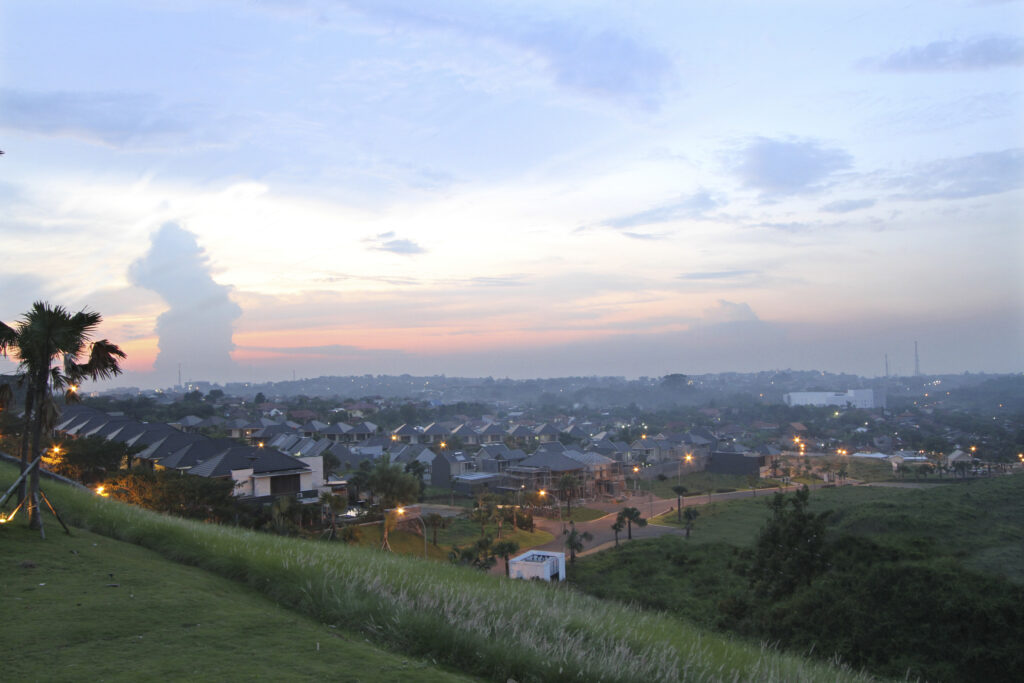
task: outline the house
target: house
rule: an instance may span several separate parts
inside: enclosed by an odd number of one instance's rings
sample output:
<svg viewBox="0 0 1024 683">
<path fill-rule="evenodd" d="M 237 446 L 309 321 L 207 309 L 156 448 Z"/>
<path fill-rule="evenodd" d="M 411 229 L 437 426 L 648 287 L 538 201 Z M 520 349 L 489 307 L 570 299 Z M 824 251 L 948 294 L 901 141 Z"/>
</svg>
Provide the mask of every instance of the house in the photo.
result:
<svg viewBox="0 0 1024 683">
<path fill-rule="evenodd" d="M 440 444 L 446 441 L 450 437 L 451 432 L 447 427 L 435 422 L 425 427 L 420 435 L 422 444 Z"/>
<path fill-rule="evenodd" d="M 543 423 L 534 430 L 534 437 L 541 443 L 552 442 L 556 442 L 560 433 L 555 427 L 548 423 Z"/>
<path fill-rule="evenodd" d="M 730 474 L 759 477 L 762 469 L 766 466 L 766 456 L 755 453 L 744 453 L 716 451 L 711 454 L 706 466 L 706 471 L 713 474 Z"/>
<path fill-rule="evenodd" d="M 413 426 L 408 424 L 404 424 L 392 431 L 392 440 L 405 444 L 415 444 L 419 443 L 419 431 Z"/>
<path fill-rule="evenodd" d="M 482 428 L 478 433 L 478 443 L 483 444 L 499 444 L 504 442 L 505 432 L 497 423 L 491 423 Z"/>
<path fill-rule="evenodd" d="M 564 581 L 566 577 L 565 558 L 565 553 L 537 550 L 530 550 L 509 560 L 509 577 L 515 579 L 535 579 L 545 581 Z"/>
<path fill-rule="evenodd" d="M 431 485 L 442 488 L 451 488 L 453 478 L 469 471 L 469 461 L 462 452 L 452 452 L 441 448 L 441 452 L 437 454 L 431 464 Z"/>
<path fill-rule="evenodd" d="M 231 479 L 235 482 L 235 496 L 249 498 L 260 498 L 283 495 L 299 495 L 303 498 L 316 498 L 323 481 L 314 481 L 315 474 L 308 462 L 269 449 L 244 446 L 236 446 L 191 468 L 189 474 L 208 478 Z"/>
<path fill-rule="evenodd" d="M 453 429 L 451 433 L 452 438 L 461 441 L 463 445 L 470 446 L 480 445 L 480 435 L 472 426 L 467 423 L 462 423 Z"/>
</svg>

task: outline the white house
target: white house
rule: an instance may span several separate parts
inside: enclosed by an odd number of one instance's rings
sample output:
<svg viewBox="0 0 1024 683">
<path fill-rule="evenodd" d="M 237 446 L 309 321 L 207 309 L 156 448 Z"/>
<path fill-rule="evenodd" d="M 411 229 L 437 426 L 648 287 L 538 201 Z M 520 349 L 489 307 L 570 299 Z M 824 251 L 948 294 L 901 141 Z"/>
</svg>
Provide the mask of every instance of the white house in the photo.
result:
<svg viewBox="0 0 1024 683">
<path fill-rule="evenodd" d="M 565 553 L 536 550 L 531 550 L 509 560 L 509 577 L 516 579 L 538 579 L 549 582 L 553 580 L 564 581 L 566 577 L 565 558 Z"/>
</svg>

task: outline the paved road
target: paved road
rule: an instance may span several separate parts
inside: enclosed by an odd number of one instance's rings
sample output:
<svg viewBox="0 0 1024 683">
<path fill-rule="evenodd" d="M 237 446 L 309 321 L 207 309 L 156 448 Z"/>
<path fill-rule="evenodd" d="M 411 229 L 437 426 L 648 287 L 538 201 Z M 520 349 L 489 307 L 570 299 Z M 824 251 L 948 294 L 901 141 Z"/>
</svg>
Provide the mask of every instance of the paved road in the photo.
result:
<svg viewBox="0 0 1024 683">
<path fill-rule="evenodd" d="M 611 527 L 619 511 L 626 507 L 637 507 L 646 520 L 676 509 L 676 498 L 662 499 L 641 491 L 621 503 L 592 501 L 584 505 L 589 508 L 605 511 L 605 516 L 589 522 L 580 522 L 575 525 L 578 531 L 591 533 L 593 539 L 585 544 L 584 550 L 576 555 L 581 556 L 599 552 L 615 545 L 615 535 Z M 793 485 L 788 487 L 717 493 L 709 495 L 690 496 L 683 499 L 683 507 L 701 506 L 716 502 L 754 497 L 765 498 L 780 490 L 793 491 L 800 487 Z M 563 525 L 559 520 L 535 517 L 535 522 L 538 527 L 553 534 L 555 538 L 551 541 L 534 548 L 565 553 L 565 537 L 562 531 Z M 645 527 L 633 526 L 632 535 L 634 539 L 650 538 L 668 535 L 685 535 L 685 531 L 679 527 L 649 524 Z M 619 533 L 619 543 L 627 542 L 627 531 Z M 504 563 L 499 560 L 497 570 L 504 571 Z"/>
</svg>

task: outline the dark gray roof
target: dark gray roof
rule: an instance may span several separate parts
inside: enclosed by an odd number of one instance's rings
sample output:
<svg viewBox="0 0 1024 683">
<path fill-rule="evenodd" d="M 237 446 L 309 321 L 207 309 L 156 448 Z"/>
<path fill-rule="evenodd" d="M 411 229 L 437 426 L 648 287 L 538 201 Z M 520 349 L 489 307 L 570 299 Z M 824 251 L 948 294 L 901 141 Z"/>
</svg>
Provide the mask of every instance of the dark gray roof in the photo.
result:
<svg viewBox="0 0 1024 683">
<path fill-rule="evenodd" d="M 542 469 L 548 469 L 554 472 L 582 470 L 585 465 L 564 455 L 559 453 L 549 452 L 538 452 L 518 463 L 518 467 L 528 467 Z"/>
<path fill-rule="evenodd" d="M 252 467 L 254 474 L 267 474 L 277 472 L 308 470 L 309 466 L 297 459 L 270 449 L 244 446 L 236 446 L 197 465 L 190 470 L 189 474 L 213 478 L 227 477 L 235 470 L 247 469 Z"/>
</svg>

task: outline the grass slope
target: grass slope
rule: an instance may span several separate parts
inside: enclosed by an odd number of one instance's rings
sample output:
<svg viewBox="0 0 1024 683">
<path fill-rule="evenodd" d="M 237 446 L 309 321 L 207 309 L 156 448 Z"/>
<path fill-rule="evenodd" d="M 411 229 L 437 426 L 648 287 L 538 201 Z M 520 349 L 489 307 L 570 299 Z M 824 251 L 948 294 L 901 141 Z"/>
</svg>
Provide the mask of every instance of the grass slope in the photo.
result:
<svg viewBox="0 0 1024 683">
<path fill-rule="evenodd" d="M 465 569 L 371 550 L 285 538 L 160 516 L 86 493 L 50 484 L 48 492 L 71 522 L 108 536 L 143 545 L 180 562 L 194 565 L 256 588 L 274 600 L 326 623 L 358 628 L 374 641 L 404 652 L 432 658 L 488 678 L 555 681 L 800 680 L 866 680 L 848 671 L 713 634 L 666 616 L 595 599 L 558 586 L 514 581 Z M 0 483 L 14 479 L 13 467 L 0 467 Z"/>
<path fill-rule="evenodd" d="M 762 640 L 778 641 L 797 652 L 842 653 L 844 659 L 886 675 L 910 674 L 933 680 L 1002 680 L 1006 668 L 1024 664 L 1018 652 L 1024 624 L 1019 608 L 1024 592 L 1024 475 L 960 482 L 925 488 L 855 487 L 817 490 L 810 495 L 812 512 L 830 511 L 828 536 L 834 544 L 830 568 L 794 594 L 771 602 L 752 591 L 749 577 L 755 538 L 769 517 L 765 497 L 703 505 L 690 540 L 668 537 L 625 544 L 620 550 L 581 559 L 569 572 L 572 583 L 593 595 L 662 610 L 705 626 Z M 657 518 L 658 523 L 677 525 L 675 512 Z"/>
<path fill-rule="evenodd" d="M 0 529 L 0 634 L 6 651 L 3 676 L 7 680 L 242 680 L 448 681 L 472 680 L 367 644 L 359 634 L 326 626 L 309 617 L 281 607 L 247 587 L 198 569 L 171 562 L 152 551 L 77 529 L 70 537 L 52 527 L 45 542 L 20 519 Z"/>
</svg>

